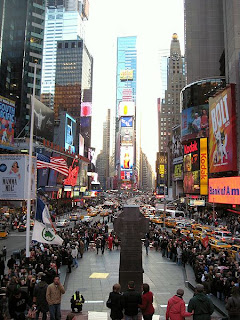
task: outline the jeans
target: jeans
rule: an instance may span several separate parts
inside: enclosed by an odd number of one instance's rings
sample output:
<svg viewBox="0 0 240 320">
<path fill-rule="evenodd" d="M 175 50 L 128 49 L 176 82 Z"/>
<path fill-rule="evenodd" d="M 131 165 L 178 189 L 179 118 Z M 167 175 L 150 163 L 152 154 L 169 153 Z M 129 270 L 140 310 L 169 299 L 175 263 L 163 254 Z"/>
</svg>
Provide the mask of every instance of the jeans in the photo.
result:
<svg viewBox="0 0 240 320">
<path fill-rule="evenodd" d="M 77 267 L 78 267 L 78 265 L 77 258 L 73 258 L 73 265 Z"/>
<path fill-rule="evenodd" d="M 42 312 L 42 320 L 47 320 L 47 312 Z M 38 310 L 36 313 L 36 317 L 35 320 L 38 320 L 40 312 L 42 311 Z"/>
<path fill-rule="evenodd" d="M 149 247 L 148 246 L 144 247 L 146 248 L 146 253 L 148 256 L 148 251 Z"/>
<path fill-rule="evenodd" d="M 125 315 L 124 318 L 126 320 L 138 320 L 138 315 L 135 315 L 131 316 Z"/>
<path fill-rule="evenodd" d="M 52 304 L 54 305 L 49 305 L 50 319 L 51 320 L 61 320 L 60 304 Z"/>
<path fill-rule="evenodd" d="M 143 319 L 146 320 L 152 320 L 153 315 L 143 315 Z"/>
</svg>

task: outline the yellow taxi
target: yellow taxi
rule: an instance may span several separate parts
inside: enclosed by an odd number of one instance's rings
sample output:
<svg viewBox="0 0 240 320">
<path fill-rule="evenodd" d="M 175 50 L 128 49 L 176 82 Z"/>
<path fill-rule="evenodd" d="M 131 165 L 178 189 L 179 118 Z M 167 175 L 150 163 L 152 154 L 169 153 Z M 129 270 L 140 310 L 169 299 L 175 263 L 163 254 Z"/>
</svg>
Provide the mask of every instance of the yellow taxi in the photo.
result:
<svg viewBox="0 0 240 320">
<path fill-rule="evenodd" d="M 176 227 L 172 229 L 172 233 L 175 234 L 179 233 L 178 232 L 178 230 L 180 230 L 180 234 L 183 235 L 187 236 L 188 235 L 190 234 L 190 230 L 186 227 Z"/>
<path fill-rule="evenodd" d="M 87 214 L 88 216 L 93 217 L 97 216 L 98 215 L 98 211 L 93 209 L 91 210 L 89 210 Z"/>
<path fill-rule="evenodd" d="M 212 251 L 217 253 L 223 250 L 229 250 L 231 247 L 232 246 L 224 242 L 220 241 L 217 239 L 211 239 L 209 240 L 209 244 L 210 246 Z"/>
<path fill-rule="evenodd" d="M 155 217 L 152 219 L 152 223 L 153 221 L 154 223 L 163 225 L 163 218 L 161 217 Z"/>
<path fill-rule="evenodd" d="M 109 211 L 107 210 L 103 210 L 100 214 L 100 216 L 104 217 L 109 215 Z"/>
<path fill-rule="evenodd" d="M 169 219 L 165 219 L 166 228 L 167 227 L 172 227 L 172 228 L 176 226 L 176 222 L 175 219 L 173 219 L 167 218 Z"/>
<path fill-rule="evenodd" d="M 240 252 L 240 245 L 232 245 L 230 249 L 229 250 L 230 253 L 234 259 L 236 258 L 236 254 L 239 249 Z"/>
<path fill-rule="evenodd" d="M 210 235 L 206 232 L 204 231 L 202 232 L 194 235 L 194 239 L 197 240 L 202 241 L 207 235 L 209 239 L 210 240 L 216 240 L 212 235 L 212 234 Z"/>
</svg>

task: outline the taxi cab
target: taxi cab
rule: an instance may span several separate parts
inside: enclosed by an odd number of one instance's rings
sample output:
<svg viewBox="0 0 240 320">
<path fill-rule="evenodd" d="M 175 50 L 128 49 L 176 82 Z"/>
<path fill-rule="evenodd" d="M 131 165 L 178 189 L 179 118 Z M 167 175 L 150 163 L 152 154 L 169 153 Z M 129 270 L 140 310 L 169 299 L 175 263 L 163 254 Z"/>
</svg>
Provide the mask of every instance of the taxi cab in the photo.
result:
<svg viewBox="0 0 240 320">
<path fill-rule="evenodd" d="M 165 220 L 166 227 L 172 227 L 172 228 L 176 226 L 176 220 L 175 219 L 171 219 L 169 218 Z"/>
<path fill-rule="evenodd" d="M 98 211 L 94 209 L 92 209 L 88 211 L 87 215 L 91 217 L 94 217 L 98 215 Z"/>
<path fill-rule="evenodd" d="M 103 210 L 100 214 L 100 216 L 104 217 L 109 215 L 110 213 L 110 211 L 108 210 Z"/>
<path fill-rule="evenodd" d="M 229 250 L 231 247 L 232 246 L 228 244 L 217 239 L 213 240 L 212 238 L 210 241 L 209 239 L 209 244 L 211 248 L 212 251 L 216 253 L 217 253 L 223 250 Z"/>
<path fill-rule="evenodd" d="M 190 234 L 190 230 L 186 227 L 176 227 L 172 229 L 172 233 L 175 234 L 177 234 L 178 230 L 180 230 L 180 234 L 183 235 L 187 236 L 188 235 Z"/>
</svg>

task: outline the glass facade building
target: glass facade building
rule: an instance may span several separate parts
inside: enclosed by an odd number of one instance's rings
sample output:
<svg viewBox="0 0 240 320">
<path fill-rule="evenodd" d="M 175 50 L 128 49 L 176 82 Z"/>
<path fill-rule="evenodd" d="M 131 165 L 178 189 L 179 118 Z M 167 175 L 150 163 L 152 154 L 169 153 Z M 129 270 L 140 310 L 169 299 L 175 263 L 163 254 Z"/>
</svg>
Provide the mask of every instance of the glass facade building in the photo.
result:
<svg viewBox="0 0 240 320">
<path fill-rule="evenodd" d="M 15 101 L 16 103 L 16 134 L 21 133 L 21 136 L 25 136 L 29 130 L 29 124 L 30 96 L 33 90 L 34 68 L 35 62 L 37 71 L 36 78 L 36 97 L 40 97 L 41 82 L 42 56 L 44 32 L 45 0 L 34 0 L 30 1 L 26 0 L 0 0 L 0 14 L 1 18 L 0 31 L 0 95 Z"/>
</svg>

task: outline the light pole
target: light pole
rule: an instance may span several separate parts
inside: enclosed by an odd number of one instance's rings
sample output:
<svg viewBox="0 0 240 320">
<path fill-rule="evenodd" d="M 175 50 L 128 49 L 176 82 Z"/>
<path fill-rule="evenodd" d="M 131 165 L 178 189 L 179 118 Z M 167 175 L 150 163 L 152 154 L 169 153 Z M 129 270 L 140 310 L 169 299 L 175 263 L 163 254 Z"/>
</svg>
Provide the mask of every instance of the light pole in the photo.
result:
<svg viewBox="0 0 240 320">
<path fill-rule="evenodd" d="M 27 193 L 28 194 L 27 201 L 27 211 L 26 232 L 26 258 L 30 258 L 30 224 L 31 204 L 31 183 L 32 163 L 32 159 L 33 143 L 33 139 L 34 119 L 34 102 L 35 96 L 36 76 L 36 66 L 37 62 L 35 60 L 34 69 L 33 89 L 33 93 L 31 99 L 31 112 L 30 131 L 29 152 L 28 180 Z"/>
</svg>

